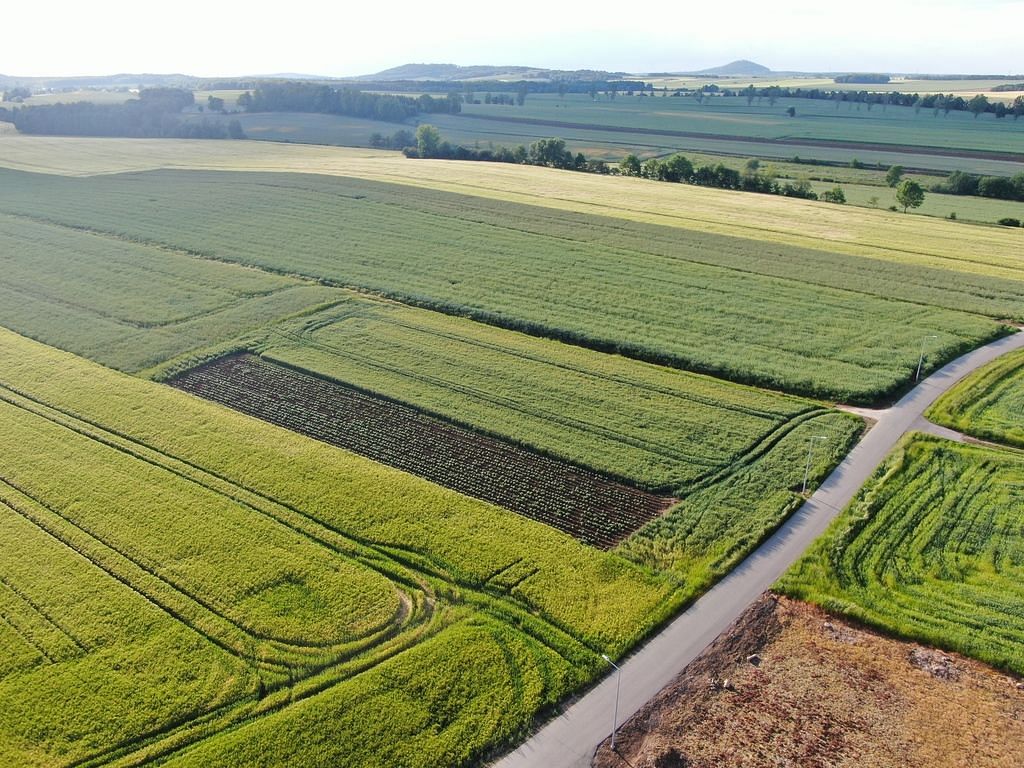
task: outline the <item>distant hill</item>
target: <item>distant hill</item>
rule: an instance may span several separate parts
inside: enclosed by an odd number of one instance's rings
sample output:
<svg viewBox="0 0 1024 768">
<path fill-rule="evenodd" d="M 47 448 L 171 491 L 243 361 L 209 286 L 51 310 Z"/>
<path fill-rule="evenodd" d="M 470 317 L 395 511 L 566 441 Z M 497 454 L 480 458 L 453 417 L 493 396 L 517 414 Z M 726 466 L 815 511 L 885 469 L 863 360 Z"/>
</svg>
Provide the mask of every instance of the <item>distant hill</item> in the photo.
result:
<svg viewBox="0 0 1024 768">
<path fill-rule="evenodd" d="M 697 75 L 721 75 L 725 76 L 738 75 L 749 75 L 754 76 L 771 74 L 772 70 L 764 66 L 748 60 L 738 60 L 724 65 L 701 70 L 691 73 Z"/>
<path fill-rule="evenodd" d="M 24 86 L 35 90 L 48 89 L 55 90 L 89 88 L 133 88 L 138 86 L 151 87 L 155 86 L 170 87 L 192 87 L 199 78 L 182 74 L 120 73 L 115 75 L 96 76 L 26 77 L 0 75 L 0 87 Z"/>
<path fill-rule="evenodd" d="M 452 82 L 462 82 L 478 80 L 607 80 L 625 77 L 627 73 L 589 70 L 557 70 L 523 66 L 499 66 L 487 65 L 463 66 L 452 64 L 425 64 L 411 63 L 392 68 L 377 73 L 354 78 L 358 80 L 381 82 L 422 80 Z"/>
</svg>

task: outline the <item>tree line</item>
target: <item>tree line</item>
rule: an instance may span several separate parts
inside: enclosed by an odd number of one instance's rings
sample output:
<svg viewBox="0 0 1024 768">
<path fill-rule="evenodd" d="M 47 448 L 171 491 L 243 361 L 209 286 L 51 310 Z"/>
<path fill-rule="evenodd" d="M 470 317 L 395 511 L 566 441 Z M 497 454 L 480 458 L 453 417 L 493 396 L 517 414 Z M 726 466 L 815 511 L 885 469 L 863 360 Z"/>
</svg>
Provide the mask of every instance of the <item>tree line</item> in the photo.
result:
<svg viewBox="0 0 1024 768">
<path fill-rule="evenodd" d="M 1014 201 L 1024 201 L 1024 172 L 1019 173 L 1012 177 L 988 176 L 982 176 L 954 170 L 944 181 L 931 186 L 931 190 L 935 192 L 956 195 L 988 197 L 998 199 Z"/>
<path fill-rule="evenodd" d="M 834 77 L 834 83 L 867 84 L 885 84 L 890 82 L 890 76 L 885 74 L 877 73 L 851 73 Z"/>
<path fill-rule="evenodd" d="M 78 102 L 23 107 L 7 111 L 7 116 L 19 132 L 30 134 L 146 138 L 196 138 L 213 139 L 244 138 L 244 132 L 237 119 L 228 123 L 201 121 L 183 121 L 180 116 L 181 110 L 194 104 L 194 96 L 191 90 L 159 87 L 141 90 L 137 99 L 131 99 L 122 104 L 96 104 L 92 102 Z"/>
<path fill-rule="evenodd" d="M 573 154 L 561 138 L 544 138 L 528 146 L 520 145 L 514 148 L 472 149 L 445 141 L 435 126 L 424 124 L 419 126 L 415 135 L 416 143 L 403 149 L 404 154 L 411 158 L 448 159 L 523 164 L 592 173 L 630 176 L 668 182 L 777 195 L 845 204 L 845 194 L 838 186 L 819 195 L 813 191 L 809 182 L 804 180 L 782 182 L 760 173 L 758 160 L 749 160 L 743 172 L 720 164 L 696 167 L 683 154 L 676 154 L 664 159 L 652 158 L 642 162 L 636 155 L 629 154 L 616 166 L 611 166 L 601 160 L 588 159 L 581 153 Z"/>
<path fill-rule="evenodd" d="M 398 95 L 373 93 L 347 88 L 337 88 L 312 82 L 266 82 L 253 90 L 244 92 L 237 100 L 238 107 L 250 112 L 300 112 L 336 114 L 388 122 L 402 122 L 421 113 L 432 114 L 458 114 L 461 110 L 462 97 L 454 93 L 442 98 L 436 98 L 424 93 L 416 98 Z"/>
<path fill-rule="evenodd" d="M 688 93 L 701 101 L 708 95 L 746 98 L 748 105 L 766 98 L 771 106 L 779 99 L 804 99 L 834 101 L 837 109 L 843 103 L 864 104 L 869 111 L 876 105 L 913 107 L 917 111 L 923 109 L 932 110 L 933 114 L 968 111 L 976 116 L 990 112 L 1000 119 L 1010 115 L 1017 119 L 1024 114 L 1024 96 L 1019 96 L 1010 104 L 1000 101 L 991 101 L 983 94 L 977 94 L 970 99 L 950 94 L 930 94 L 904 93 L 897 91 L 881 92 L 863 90 L 847 91 L 815 88 L 809 89 L 783 87 L 775 85 L 758 88 L 750 85 L 742 89 L 722 88 L 716 84 L 709 84 Z M 684 91 L 676 90 L 673 95 L 682 96 Z"/>
</svg>

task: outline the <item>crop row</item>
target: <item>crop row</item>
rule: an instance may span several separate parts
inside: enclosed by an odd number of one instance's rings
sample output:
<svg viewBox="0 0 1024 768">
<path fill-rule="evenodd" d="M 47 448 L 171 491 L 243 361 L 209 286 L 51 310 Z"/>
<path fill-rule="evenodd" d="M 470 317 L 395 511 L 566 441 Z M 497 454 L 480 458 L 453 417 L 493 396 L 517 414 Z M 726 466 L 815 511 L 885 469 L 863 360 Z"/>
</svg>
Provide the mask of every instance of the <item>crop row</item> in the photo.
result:
<svg viewBox="0 0 1024 768">
<path fill-rule="evenodd" d="M 173 382 L 175 386 L 307 435 L 343 447 L 556 527 L 587 543 L 607 548 L 665 509 L 670 500 L 607 479 L 595 473 L 456 426 L 418 412 L 414 409 L 266 362 L 249 355 L 227 357 L 184 374 Z"/>
<path fill-rule="evenodd" d="M 1024 672 L 1024 534 L 1020 521 L 1024 511 L 1024 460 L 1014 452 L 961 444 L 916 434 L 892 455 L 830 530 L 782 581 L 783 590 L 896 633 L 973 656 L 1019 673 Z"/>
<path fill-rule="evenodd" d="M 670 227 L 661 227 L 351 179 L 247 173 L 152 172 L 124 178 L 57 179 L 0 174 L 0 211 L 43 216 L 70 226 L 85 227 L 235 263 L 377 292 L 411 303 L 497 325 L 779 390 L 863 402 L 894 392 L 912 378 L 923 337 L 936 336 L 928 360 L 936 363 L 1001 332 L 995 322 L 970 312 L 1010 318 L 1020 313 L 1024 280 L 798 248 Z"/>
<path fill-rule="evenodd" d="M 980 438 L 1024 448 L 1024 362 L 1024 350 L 1005 355 L 974 373 L 940 398 L 927 415 L 936 422 Z"/>
<path fill-rule="evenodd" d="M 397 610 L 397 597 L 389 581 L 338 558 L 233 500 L 191 481 L 112 441 L 58 417 L 49 417 L 5 392 L 0 404 L 5 426 L 0 442 L 8 450 L 3 473 L 6 483 L 61 518 L 46 528 L 58 536 L 52 525 L 71 526 L 74 536 L 100 552 L 103 561 L 119 563 L 108 567 L 151 575 L 152 589 L 171 592 L 174 600 L 200 604 L 202 608 L 257 639 L 287 645 L 327 647 L 351 641 L 384 627 Z M 330 618 L 307 615 L 310 605 L 332 605 L 336 613 Z M 282 599 L 290 603 L 288 612 L 279 610 Z M 74 465 L 74 474 L 60 469 Z M 129 476 L 135 480 L 131 487 L 124 482 Z M 133 579 L 121 576 L 124 584 Z"/>
<path fill-rule="evenodd" d="M 351 298 L 338 307 L 316 314 L 292 330 L 275 332 L 260 349 L 264 357 L 392 399 L 550 455 L 554 455 L 651 490 L 674 492 L 729 465 L 785 421 L 816 406 L 808 401 L 499 329 L 460 318 L 363 298 Z"/>
</svg>

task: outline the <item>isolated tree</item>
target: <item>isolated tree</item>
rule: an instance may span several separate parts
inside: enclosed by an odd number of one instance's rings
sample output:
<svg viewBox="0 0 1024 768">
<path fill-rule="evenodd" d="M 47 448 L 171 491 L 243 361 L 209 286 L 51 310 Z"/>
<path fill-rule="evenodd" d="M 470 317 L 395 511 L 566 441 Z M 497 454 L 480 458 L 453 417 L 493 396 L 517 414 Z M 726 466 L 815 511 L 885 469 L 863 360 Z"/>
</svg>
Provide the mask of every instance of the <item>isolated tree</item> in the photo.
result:
<svg viewBox="0 0 1024 768">
<path fill-rule="evenodd" d="M 225 108 L 225 104 L 224 99 L 210 95 L 208 96 L 207 105 L 211 111 L 219 112 L 223 112 Z"/>
<path fill-rule="evenodd" d="M 252 92 L 246 91 L 239 96 L 236 100 L 236 105 L 243 110 L 247 110 L 251 107 L 253 100 Z"/>
<path fill-rule="evenodd" d="M 229 137 L 233 139 L 242 139 L 246 138 L 246 135 L 239 120 L 233 119 L 228 124 L 227 129 Z"/>
<path fill-rule="evenodd" d="M 638 157 L 634 154 L 630 153 L 624 157 L 619 166 L 621 175 L 630 176 L 639 176 L 641 173 L 641 163 Z"/>
<path fill-rule="evenodd" d="M 904 171 L 904 167 L 900 165 L 891 165 L 886 174 L 885 179 L 888 186 L 894 188 L 901 182 Z"/>
<path fill-rule="evenodd" d="M 786 113 L 789 117 L 795 117 L 796 113 L 796 108 L 793 106 L 791 106 L 787 108 Z"/>
<path fill-rule="evenodd" d="M 435 126 L 428 124 L 422 124 L 417 128 L 416 135 L 416 140 L 417 148 L 421 157 L 428 158 L 435 156 L 439 147 L 441 139 L 439 131 Z"/>
<path fill-rule="evenodd" d="M 918 208 L 923 204 L 925 196 L 924 188 L 918 183 L 912 180 L 905 180 L 900 183 L 896 190 L 896 202 L 903 207 L 904 213 L 910 208 Z"/>
<path fill-rule="evenodd" d="M 567 84 L 563 81 L 559 81 L 557 89 L 559 97 L 563 102 L 568 89 Z"/>
<path fill-rule="evenodd" d="M 744 168 L 744 173 L 747 175 L 756 175 L 760 168 L 760 162 L 758 158 L 751 158 L 746 161 Z"/>
<path fill-rule="evenodd" d="M 1019 96 L 1015 98 L 1012 107 L 1012 111 L 1016 121 L 1024 112 L 1024 96 Z"/>
<path fill-rule="evenodd" d="M 756 90 L 751 83 L 743 92 L 747 102 L 748 107 L 751 106 L 756 95 Z"/>
</svg>

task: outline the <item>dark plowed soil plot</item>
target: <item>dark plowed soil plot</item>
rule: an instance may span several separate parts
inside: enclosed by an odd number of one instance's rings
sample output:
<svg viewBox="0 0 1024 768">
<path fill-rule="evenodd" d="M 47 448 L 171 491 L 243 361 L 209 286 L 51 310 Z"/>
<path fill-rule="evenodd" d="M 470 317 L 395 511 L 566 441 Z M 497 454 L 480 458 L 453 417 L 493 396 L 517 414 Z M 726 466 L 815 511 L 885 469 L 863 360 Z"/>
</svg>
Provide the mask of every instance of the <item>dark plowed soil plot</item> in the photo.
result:
<svg viewBox="0 0 1024 768">
<path fill-rule="evenodd" d="M 661 514 L 673 501 L 610 480 L 594 472 L 449 423 L 406 406 L 348 387 L 268 362 L 256 356 L 245 354 L 226 357 L 184 373 L 171 382 L 173 386 L 314 438 L 353 451 L 453 489 L 496 504 L 559 529 L 588 544 L 604 548 L 611 547 L 647 521 Z"/>
</svg>

